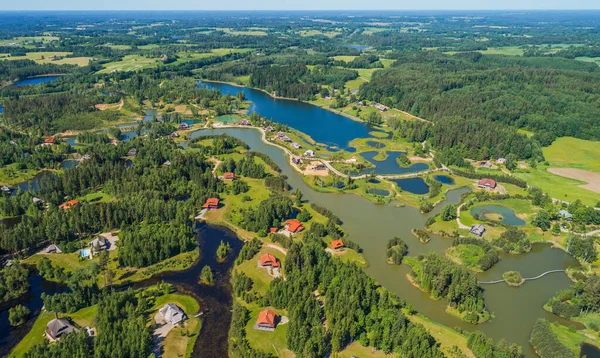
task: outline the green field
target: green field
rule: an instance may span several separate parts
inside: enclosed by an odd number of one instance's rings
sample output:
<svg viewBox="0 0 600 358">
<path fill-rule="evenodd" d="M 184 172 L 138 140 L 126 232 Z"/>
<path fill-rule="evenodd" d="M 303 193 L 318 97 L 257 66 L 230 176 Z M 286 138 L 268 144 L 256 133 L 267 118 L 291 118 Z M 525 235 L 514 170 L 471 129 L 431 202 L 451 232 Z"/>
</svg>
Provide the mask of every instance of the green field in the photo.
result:
<svg viewBox="0 0 600 358">
<path fill-rule="evenodd" d="M 352 61 L 359 56 L 333 56 L 332 58 L 337 61 L 342 61 L 347 62 L 347 63 Z"/>
<path fill-rule="evenodd" d="M 484 250 L 480 246 L 472 244 L 460 244 L 460 245 L 451 247 L 446 251 L 446 255 L 450 258 L 469 269 L 480 272 L 482 271 L 479 265 L 479 260 L 484 254 Z"/>
<path fill-rule="evenodd" d="M 585 62 L 589 62 L 597 64 L 599 67 L 600 65 L 600 57 L 577 57 L 576 60 Z"/>
<path fill-rule="evenodd" d="M 345 83 L 345 87 L 349 90 L 358 90 L 362 84 L 367 82 L 366 80 L 360 77 L 359 78 L 352 80 L 349 81 Z"/>
<path fill-rule="evenodd" d="M 560 176 L 547 172 L 545 167 L 539 165 L 537 169 L 530 169 L 528 173 L 523 172 L 515 173 L 515 176 L 525 180 L 532 185 L 541 189 L 553 198 L 569 202 L 572 202 L 578 199 L 587 205 L 594 206 L 600 199 L 600 194 L 578 187 L 586 183 L 584 182 Z"/>
<path fill-rule="evenodd" d="M 563 167 L 583 169 L 586 170 L 600 172 L 600 142 L 584 140 L 571 137 L 564 137 L 556 139 L 549 147 L 542 148 L 545 159 L 550 163 L 550 167 Z"/>
<path fill-rule="evenodd" d="M 276 309 L 272 307 L 257 307 L 256 304 L 251 304 L 246 307 L 250 310 L 249 319 L 246 325 L 246 335 L 249 342 L 252 347 L 261 351 L 270 353 L 279 356 L 281 352 L 287 349 L 286 338 L 288 324 L 279 324 L 273 332 L 253 329 L 260 312 L 266 309 L 270 309 L 277 314 L 284 316 L 288 314 L 284 310 Z"/>
<path fill-rule="evenodd" d="M 262 255 L 266 253 L 273 254 L 282 264 L 285 260 L 285 255 L 279 251 L 275 249 L 263 246 L 259 252 L 255 256 L 236 267 L 236 270 L 243 272 L 254 281 L 252 290 L 262 295 L 266 293 L 271 281 L 274 279 L 268 272 L 268 269 L 264 268 L 260 268 L 257 266 L 257 262 Z"/>
<path fill-rule="evenodd" d="M 158 66 L 159 59 L 153 58 L 148 58 L 138 55 L 126 55 L 121 61 L 106 63 L 108 64 L 103 65 L 104 69 L 98 72 L 101 73 L 119 72 L 136 71 L 141 70 Z"/>
</svg>

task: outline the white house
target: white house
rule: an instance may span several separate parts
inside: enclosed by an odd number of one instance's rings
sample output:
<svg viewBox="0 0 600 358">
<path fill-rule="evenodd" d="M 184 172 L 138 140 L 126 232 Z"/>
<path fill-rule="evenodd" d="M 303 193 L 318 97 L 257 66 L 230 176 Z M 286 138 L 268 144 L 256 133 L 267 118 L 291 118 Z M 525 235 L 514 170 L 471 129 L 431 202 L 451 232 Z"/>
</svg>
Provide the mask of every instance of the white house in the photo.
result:
<svg viewBox="0 0 600 358">
<path fill-rule="evenodd" d="M 159 310 L 160 316 L 166 321 L 164 322 L 170 323 L 174 325 L 186 319 L 187 318 L 185 314 L 178 306 L 174 304 L 168 303 Z"/>
</svg>

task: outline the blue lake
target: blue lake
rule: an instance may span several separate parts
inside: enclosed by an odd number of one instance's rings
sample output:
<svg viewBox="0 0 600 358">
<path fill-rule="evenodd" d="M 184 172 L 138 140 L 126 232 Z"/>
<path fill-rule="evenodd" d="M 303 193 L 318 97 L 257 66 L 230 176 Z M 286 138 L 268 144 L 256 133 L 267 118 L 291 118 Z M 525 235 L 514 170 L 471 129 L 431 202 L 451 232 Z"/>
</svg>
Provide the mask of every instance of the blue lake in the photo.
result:
<svg viewBox="0 0 600 358">
<path fill-rule="evenodd" d="M 404 191 L 420 195 L 429 193 L 429 187 L 422 178 L 408 178 L 404 179 L 390 180 L 393 182 L 400 188 Z"/>
<path fill-rule="evenodd" d="M 476 214 L 481 218 L 488 214 L 499 214 L 502 218 L 501 222 L 504 224 L 514 226 L 522 226 L 526 224 L 526 222 L 520 218 L 516 216 L 515 212 L 511 209 L 507 207 L 499 205 L 486 205 L 482 206 L 478 206 L 474 207 L 470 209 L 471 215 Z"/>
<path fill-rule="evenodd" d="M 317 142 L 332 147 L 353 151 L 355 148 L 349 148 L 349 142 L 357 138 L 373 137 L 369 134 L 370 129 L 367 125 L 311 104 L 294 100 L 282 99 L 277 99 L 264 92 L 250 88 L 234 86 L 229 84 L 212 82 L 199 82 L 199 86 L 219 90 L 223 93 L 229 93 L 233 95 L 243 92 L 247 100 L 252 102 L 248 113 L 255 112 L 264 117 L 279 123 L 285 124 L 310 136 Z"/>
<path fill-rule="evenodd" d="M 70 169 L 75 167 L 80 163 L 76 160 L 72 159 L 68 159 L 68 160 L 63 161 L 61 165 L 63 169 Z"/>
<path fill-rule="evenodd" d="M 450 177 L 445 175 L 438 175 L 434 176 L 434 178 L 435 180 L 443 184 L 453 185 L 455 183 L 453 178 Z"/>
<path fill-rule="evenodd" d="M 45 76 L 43 77 L 38 77 L 28 78 L 17 82 L 13 85 L 15 86 L 36 85 L 49 82 L 56 81 L 58 78 L 58 76 Z"/>
<path fill-rule="evenodd" d="M 428 165 L 424 163 L 415 163 L 410 166 L 405 168 L 400 166 L 396 159 L 405 152 L 387 152 L 387 156 L 385 160 L 379 161 L 372 159 L 379 153 L 375 152 L 365 152 L 360 154 L 364 158 L 374 165 L 376 167 L 374 168 L 363 169 L 363 173 L 369 173 L 373 171 L 377 174 L 400 174 L 424 171 L 429 169 Z"/>
</svg>

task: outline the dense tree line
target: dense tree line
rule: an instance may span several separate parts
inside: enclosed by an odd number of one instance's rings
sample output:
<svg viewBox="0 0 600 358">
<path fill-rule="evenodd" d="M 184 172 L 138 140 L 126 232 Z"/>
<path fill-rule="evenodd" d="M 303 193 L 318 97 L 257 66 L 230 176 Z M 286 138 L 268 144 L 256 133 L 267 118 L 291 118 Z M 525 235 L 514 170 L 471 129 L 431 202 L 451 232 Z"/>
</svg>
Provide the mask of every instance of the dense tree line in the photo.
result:
<svg viewBox="0 0 600 358">
<path fill-rule="evenodd" d="M 498 247 L 503 251 L 507 253 L 511 253 L 518 254 L 528 252 L 531 250 L 532 245 L 529 239 L 525 233 L 517 228 L 518 227 L 510 226 L 500 236 L 500 237 L 493 240 L 492 244 Z"/>
<path fill-rule="evenodd" d="M 549 300 L 548 305 L 554 314 L 566 318 L 576 317 L 583 313 L 595 313 L 600 312 L 600 276 L 594 274 L 580 281 L 576 282 L 567 289 L 561 291 Z"/>
<path fill-rule="evenodd" d="M 411 275 L 413 279 L 424 291 L 429 292 L 433 299 L 443 298 L 447 298 L 449 302 L 450 307 L 457 309 L 459 313 L 463 314 L 463 319 L 471 323 L 478 323 L 481 315 L 487 314 L 483 298 L 483 291 L 478 284 L 476 275 L 465 268 L 444 257 L 432 253 L 427 255 L 418 257 L 419 261 L 418 265 L 412 268 Z"/>
<path fill-rule="evenodd" d="M 338 352 L 351 342 L 357 340 L 364 346 L 370 346 L 388 353 L 394 352 L 405 357 L 443 357 L 438 345 L 422 326 L 411 323 L 401 312 L 402 306 L 397 297 L 379 286 L 358 267 L 352 264 L 334 259 L 323 250 L 319 240 L 309 239 L 307 243 L 294 243 L 287 253 L 284 269 L 287 280 L 278 278 L 273 281 L 267 294 L 272 305 L 287 309 L 290 315 L 290 321 L 287 334 L 287 346 L 300 357 L 322 357 L 329 351 Z M 313 293 L 316 288 L 325 299 L 324 311 L 320 308 Z M 325 330 L 322 323 L 324 318 L 329 329 Z"/>
<path fill-rule="evenodd" d="M 274 196 L 262 201 L 256 209 L 247 209 L 243 214 L 242 221 L 236 224 L 249 231 L 257 232 L 262 231 L 266 232 L 271 227 L 279 227 L 287 219 L 292 217 L 294 210 L 292 201 L 289 197 L 281 196 Z"/>
<path fill-rule="evenodd" d="M 317 204 L 313 203 L 310 204 L 310 205 L 312 209 L 316 211 L 318 213 L 330 219 L 336 224 L 341 225 L 342 223 L 341 219 L 328 209 Z"/>
<path fill-rule="evenodd" d="M 493 339 L 489 338 L 481 331 L 476 331 L 468 334 L 467 344 L 468 348 L 472 351 L 475 356 L 479 358 L 518 358 L 522 357 L 522 348 L 514 344 L 508 345 L 508 343 L 503 339 L 494 344 Z"/>
<path fill-rule="evenodd" d="M 569 347 L 560 342 L 557 336 L 553 331 L 550 322 L 542 318 L 539 318 L 534 325 L 530 338 L 530 343 L 541 358 L 575 358 L 574 354 Z"/>
<path fill-rule="evenodd" d="M 4 166 L 10 164 L 17 162 L 16 169 L 25 169 L 54 168 L 64 159 L 69 150 L 69 146 L 65 143 L 61 143 L 57 140 L 58 145 L 52 146 L 41 146 L 42 140 L 40 136 L 31 134 L 22 133 L 0 125 L 0 165 Z"/>
<path fill-rule="evenodd" d="M 262 89 L 281 97 L 296 98 L 302 100 L 311 100 L 321 87 L 314 83 L 304 83 L 300 82 L 301 78 L 310 73 L 306 66 L 298 64 L 298 65 L 271 66 L 261 67 L 255 70 L 250 77 L 249 86 Z"/>
<path fill-rule="evenodd" d="M 572 60 L 565 69 L 560 61 L 551 62 L 536 58 L 522 58 L 507 56 L 482 56 L 478 54 L 462 54 L 450 56 L 432 52 L 409 52 L 397 54 L 397 60 L 391 68 L 374 73 L 372 80 L 361 88 L 361 95 L 366 99 L 388 105 L 437 122 L 447 117 L 474 118 L 483 120 L 482 124 L 489 125 L 491 121 L 532 130 L 550 132 L 557 136 L 573 136 L 585 139 L 600 139 L 600 125 L 593 114 L 600 98 L 600 70 Z"/>
<path fill-rule="evenodd" d="M 18 297 L 26 293 L 29 288 L 29 272 L 24 266 L 17 262 L 14 262 L 13 264 L 0 270 L 0 302 L 7 301 Z"/>
<path fill-rule="evenodd" d="M 587 263 L 596 262 L 598 255 L 597 250 L 595 246 L 596 239 L 592 236 L 583 236 L 571 234 L 567 241 L 567 251 L 579 260 L 583 262 Z"/>
</svg>

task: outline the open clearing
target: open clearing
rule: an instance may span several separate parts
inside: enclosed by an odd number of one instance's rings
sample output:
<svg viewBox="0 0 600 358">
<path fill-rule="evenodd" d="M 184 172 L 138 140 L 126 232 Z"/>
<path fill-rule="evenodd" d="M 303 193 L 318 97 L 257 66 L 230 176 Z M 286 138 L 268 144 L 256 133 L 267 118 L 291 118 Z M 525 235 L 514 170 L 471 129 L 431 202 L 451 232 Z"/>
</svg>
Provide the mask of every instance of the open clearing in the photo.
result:
<svg viewBox="0 0 600 358">
<path fill-rule="evenodd" d="M 104 65 L 104 69 L 98 72 L 101 73 L 109 73 L 115 71 L 135 71 L 157 66 L 158 62 L 158 59 L 152 58 L 147 58 L 142 56 L 136 55 L 128 55 L 123 57 L 122 61 L 112 62 L 108 63 Z"/>
<path fill-rule="evenodd" d="M 596 141 L 584 140 L 571 137 L 563 137 L 555 140 L 550 146 L 543 148 L 543 154 L 552 167 L 577 168 L 596 172 L 600 172 L 600 142 Z"/>
<path fill-rule="evenodd" d="M 50 63 L 59 65 L 68 64 L 76 65 L 81 66 L 86 66 L 92 58 L 90 57 L 71 57 L 73 58 L 64 57 L 71 54 L 71 52 L 29 52 L 24 56 L 10 56 L 6 54 L 0 54 L 0 59 L 15 60 L 22 60 L 27 59 L 35 61 L 38 63 L 43 64 Z"/>
<path fill-rule="evenodd" d="M 581 187 L 594 192 L 600 193 L 600 173 L 596 173 L 581 169 L 569 168 L 550 168 L 547 170 L 551 173 L 566 177 L 577 180 L 583 181 L 588 184 L 580 185 Z"/>
<path fill-rule="evenodd" d="M 565 201 L 572 202 L 578 199 L 586 205 L 595 205 L 600 199 L 600 194 L 581 187 L 587 183 L 585 182 L 558 175 L 553 174 L 548 171 L 541 165 L 536 169 L 529 169 L 529 172 L 515 173 L 516 177 L 523 179 L 547 193 L 553 198 Z"/>
</svg>

